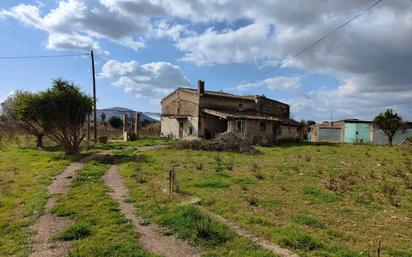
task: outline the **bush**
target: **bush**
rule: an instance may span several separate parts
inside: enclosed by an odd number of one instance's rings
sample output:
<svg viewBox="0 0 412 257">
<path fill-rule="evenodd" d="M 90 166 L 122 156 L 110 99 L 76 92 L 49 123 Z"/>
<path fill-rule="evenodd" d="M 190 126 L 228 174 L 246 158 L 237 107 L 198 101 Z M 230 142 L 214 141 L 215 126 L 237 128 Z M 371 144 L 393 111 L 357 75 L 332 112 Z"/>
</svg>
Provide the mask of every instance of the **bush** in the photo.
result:
<svg viewBox="0 0 412 257">
<path fill-rule="evenodd" d="M 257 154 L 260 152 L 252 146 L 251 141 L 240 135 L 235 133 L 230 132 L 226 132 L 221 134 L 216 138 L 210 141 L 205 140 L 182 141 L 179 145 L 184 148 L 196 150 L 213 151 L 227 151 L 245 153 L 253 154 Z"/>
</svg>

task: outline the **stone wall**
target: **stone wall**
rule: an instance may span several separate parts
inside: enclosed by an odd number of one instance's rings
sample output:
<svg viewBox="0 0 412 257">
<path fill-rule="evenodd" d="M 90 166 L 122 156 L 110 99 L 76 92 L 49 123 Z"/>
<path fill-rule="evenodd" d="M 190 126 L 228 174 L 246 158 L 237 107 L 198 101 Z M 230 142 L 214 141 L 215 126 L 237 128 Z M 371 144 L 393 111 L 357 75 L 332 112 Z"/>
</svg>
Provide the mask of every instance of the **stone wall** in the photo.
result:
<svg viewBox="0 0 412 257">
<path fill-rule="evenodd" d="M 201 108 L 205 108 L 221 110 L 246 111 L 244 110 L 254 110 L 256 109 L 256 105 L 254 100 L 253 99 L 249 99 L 243 98 L 245 99 L 230 97 L 211 95 L 206 94 L 201 96 L 200 101 L 200 106 Z"/>
<path fill-rule="evenodd" d="M 280 128 L 280 133 L 278 139 L 280 141 L 301 141 L 303 137 L 303 131 L 301 127 L 295 126 L 281 125 Z"/>
<path fill-rule="evenodd" d="M 165 116 L 161 118 L 161 135 L 162 137 L 166 137 L 172 139 L 179 139 L 179 135 L 180 123 L 184 124 L 183 125 L 183 139 L 185 139 L 189 140 L 198 138 L 198 122 L 199 118 L 197 117 L 192 117 L 190 116 L 185 119 L 178 119 Z"/>
<path fill-rule="evenodd" d="M 166 137 L 172 139 L 178 139 L 179 135 L 179 123 L 177 119 L 173 118 L 165 117 L 161 117 L 161 135 L 162 137 Z"/>
<path fill-rule="evenodd" d="M 246 123 L 246 129 L 244 134 L 249 138 L 255 143 L 272 143 L 280 141 L 301 141 L 303 137 L 303 131 L 301 127 L 294 126 L 288 125 L 281 125 L 278 123 L 273 121 L 247 120 Z M 231 132 L 237 133 L 237 120 L 229 120 L 228 123 L 228 131 Z M 273 128 L 276 126 L 277 130 Z"/>
<path fill-rule="evenodd" d="M 162 100 L 162 115 L 165 116 L 182 115 L 199 116 L 199 110 L 198 106 L 199 102 L 199 95 L 195 92 L 184 90 L 177 90 Z"/>
<path fill-rule="evenodd" d="M 277 117 L 288 118 L 289 118 L 290 114 L 289 105 L 279 102 L 268 99 L 267 98 L 258 96 L 256 99 L 257 110 L 264 113 L 271 114 Z"/>
</svg>

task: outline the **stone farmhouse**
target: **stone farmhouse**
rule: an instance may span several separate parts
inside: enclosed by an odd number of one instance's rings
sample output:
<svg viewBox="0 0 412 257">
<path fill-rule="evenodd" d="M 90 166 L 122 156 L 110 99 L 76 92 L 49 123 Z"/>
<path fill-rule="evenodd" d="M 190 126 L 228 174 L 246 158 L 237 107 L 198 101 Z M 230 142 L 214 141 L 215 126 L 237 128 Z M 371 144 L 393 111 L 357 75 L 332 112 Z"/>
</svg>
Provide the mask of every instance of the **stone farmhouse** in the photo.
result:
<svg viewBox="0 0 412 257">
<path fill-rule="evenodd" d="M 233 132 L 242 134 L 256 142 L 263 140 L 266 142 L 289 141 L 301 141 L 303 137 L 303 129 L 302 124 L 290 118 L 290 109 L 289 105 L 261 96 L 241 96 L 227 93 L 210 91 L 205 91 L 204 81 L 199 81 L 197 90 L 189 88 L 178 88 L 162 100 L 161 131 L 162 136 L 174 139 L 189 140 L 201 138 L 208 139 L 213 139 L 219 134 L 225 132 Z"/>
</svg>

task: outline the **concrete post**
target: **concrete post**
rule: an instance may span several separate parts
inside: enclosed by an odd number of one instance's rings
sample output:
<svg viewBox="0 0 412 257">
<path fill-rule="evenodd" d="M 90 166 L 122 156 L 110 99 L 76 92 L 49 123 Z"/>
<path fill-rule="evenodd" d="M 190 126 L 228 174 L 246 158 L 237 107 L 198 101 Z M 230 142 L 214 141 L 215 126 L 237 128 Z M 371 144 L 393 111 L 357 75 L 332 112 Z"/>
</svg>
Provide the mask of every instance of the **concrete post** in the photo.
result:
<svg viewBox="0 0 412 257">
<path fill-rule="evenodd" d="M 135 132 L 134 130 L 136 137 L 136 139 L 139 139 L 140 137 L 140 128 L 141 124 L 140 119 L 140 114 L 141 114 L 140 112 L 136 112 L 135 115 Z"/>
<path fill-rule="evenodd" d="M 123 139 L 124 141 L 128 141 L 128 129 L 127 127 L 128 123 L 127 118 L 127 114 L 124 114 L 123 117 Z"/>
</svg>

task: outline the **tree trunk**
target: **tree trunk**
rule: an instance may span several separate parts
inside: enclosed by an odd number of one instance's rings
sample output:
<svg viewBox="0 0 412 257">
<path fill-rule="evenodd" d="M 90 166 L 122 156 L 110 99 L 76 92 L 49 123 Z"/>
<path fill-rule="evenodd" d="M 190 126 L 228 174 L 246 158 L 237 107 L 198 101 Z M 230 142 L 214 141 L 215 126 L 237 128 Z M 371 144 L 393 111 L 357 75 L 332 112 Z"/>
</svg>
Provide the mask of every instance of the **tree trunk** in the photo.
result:
<svg viewBox="0 0 412 257">
<path fill-rule="evenodd" d="M 43 139 L 44 135 L 42 134 L 37 134 L 36 136 L 37 138 L 36 143 L 36 147 L 41 148 L 43 148 Z"/>
<path fill-rule="evenodd" d="M 388 136 L 389 146 L 392 147 L 393 145 L 393 137 L 392 136 Z"/>
<path fill-rule="evenodd" d="M 79 146 L 76 144 L 73 145 L 69 143 L 65 143 L 67 144 L 64 144 L 64 147 L 65 155 L 71 155 L 78 154 L 79 152 Z"/>
</svg>

